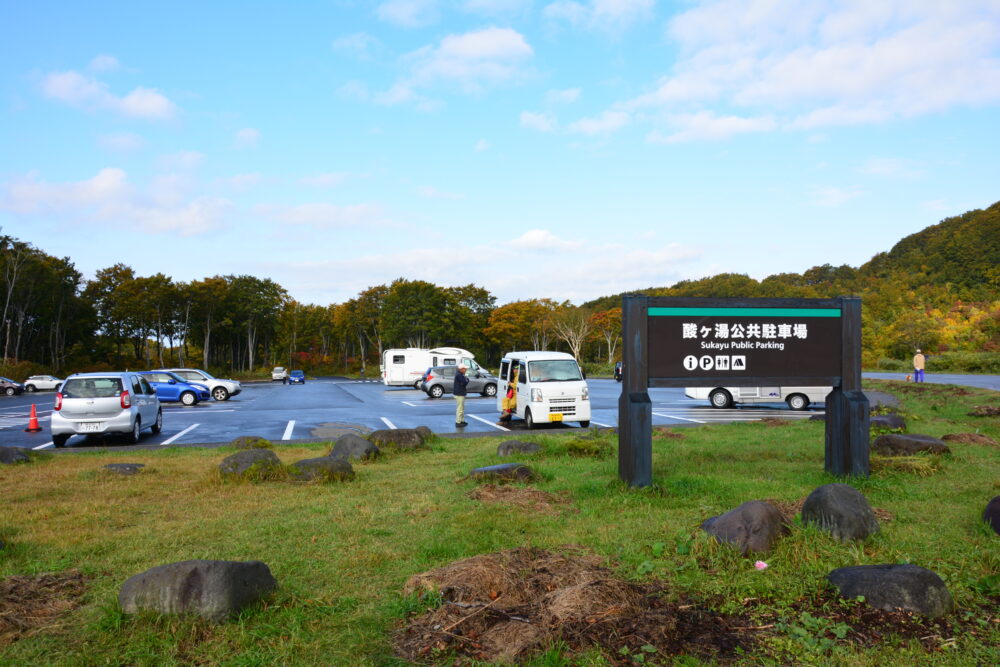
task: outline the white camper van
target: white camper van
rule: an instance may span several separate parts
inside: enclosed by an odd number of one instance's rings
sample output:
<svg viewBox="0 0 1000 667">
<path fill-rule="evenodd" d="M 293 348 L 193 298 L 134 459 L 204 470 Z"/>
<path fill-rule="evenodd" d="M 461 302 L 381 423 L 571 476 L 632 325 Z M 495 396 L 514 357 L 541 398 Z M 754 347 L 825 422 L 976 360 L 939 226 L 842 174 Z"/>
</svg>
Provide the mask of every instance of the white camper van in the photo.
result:
<svg viewBox="0 0 1000 667">
<path fill-rule="evenodd" d="M 543 351 L 518 351 L 507 353 L 501 361 L 497 408 L 502 411 L 502 401 L 515 370 L 518 374 L 516 416 L 523 418 L 529 428 L 534 428 L 535 424 L 569 421 L 579 422 L 580 426 L 585 428 L 589 426 L 591 417 L 591 405 L 589 399 L 589 389 L 576 359 L 568 353 Z"/>
<path fill-rule="evenodd" d="M 479 366 L 474 360 L 474 355 L 465 349 L 450 347 L 441 347 L 432 349 L 412 348 L 384 350 L 380 372 L 385 386 L 411 386 L 418 389 L 425 372 L 429 367 L 447 365 L 464 365 L 470 369 L 478 370 Z"/>
<path fill-rule="evenodd" d="M 799 387 L 784 386 L 780 387 L 685 387 L 685 395 L 690 398 L 709 401 L 714 408 L 728 408 L 737 403 L 765 403 L 786 402 L 791 410 L 805 410 L 811 403 L 825 402 L 827 395 L 832 391 L 832 387 Z"/>
</svg>

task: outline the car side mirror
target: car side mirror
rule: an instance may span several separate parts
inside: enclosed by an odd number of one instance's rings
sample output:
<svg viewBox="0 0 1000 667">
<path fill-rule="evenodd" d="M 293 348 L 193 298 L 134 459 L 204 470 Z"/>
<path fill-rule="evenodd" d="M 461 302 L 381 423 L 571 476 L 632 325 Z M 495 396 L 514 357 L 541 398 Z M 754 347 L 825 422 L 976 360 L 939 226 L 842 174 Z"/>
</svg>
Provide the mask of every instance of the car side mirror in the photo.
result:
<svg viewBox="0 0 1000 667">
<path fill-rule="evenodd" d="M 172 379 L 171 379 L 167 382 L 172 385 L 176 384 L 176 381 Z"/>
</svg>

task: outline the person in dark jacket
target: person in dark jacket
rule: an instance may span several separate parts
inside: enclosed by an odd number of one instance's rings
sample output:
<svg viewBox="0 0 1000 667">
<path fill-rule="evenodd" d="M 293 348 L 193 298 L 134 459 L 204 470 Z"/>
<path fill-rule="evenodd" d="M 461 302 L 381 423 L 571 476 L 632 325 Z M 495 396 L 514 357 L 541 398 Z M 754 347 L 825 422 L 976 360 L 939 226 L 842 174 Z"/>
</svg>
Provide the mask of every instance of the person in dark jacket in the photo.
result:
<svg viewBox="0 0 1000 667">
<path fill-rule="evenodd" d="M 467 394 L 467 386 L 469 381 L 466 375 L 466 366 L 460 365 L 455 376 L 453 392 L 456 403 L 456 426 L 463 427 L 468 425 L 465 419 L 465 401 Z"/>
</svg>

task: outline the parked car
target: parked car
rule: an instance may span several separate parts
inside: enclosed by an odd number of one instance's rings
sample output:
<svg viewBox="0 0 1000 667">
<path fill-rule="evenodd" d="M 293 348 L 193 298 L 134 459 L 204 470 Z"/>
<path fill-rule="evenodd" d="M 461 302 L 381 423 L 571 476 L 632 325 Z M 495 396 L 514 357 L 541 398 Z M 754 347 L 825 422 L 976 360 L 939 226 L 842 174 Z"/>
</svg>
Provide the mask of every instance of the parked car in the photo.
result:
<svg viewBox="0 0 1000 667">
<path fill-rule="evenodd" d="M 8 396 L 12 396 L 16 394 L 21 394 L 24 390 L 23 385 L 5 377 L 0 376 L 0 392 Z"/>
<path fill-rule="evenodd" d="M 422 383 L 422 387 L 431 398 L 439 398 L 446 393 L 452 393 L 454 388 L 454 380 L 458 366 L 449 365 L 432 367 L 427 373 L 426 378 Z M 478 392 L 485 396 L 495 396 L 497 392 L 497 378 L 484 369 L 480 368 L 478 370 L 468 369 L 467 374 L 469 381 L 467 388 L 469 394 Z"/>
<path fill-rule="evenodd" d="M 737 404 L 779 403 L 785 401 L 791 410 L 806 410 L 811 403 L 825 403 L 826 397 L 834 388 L 827 386 L 816 387 L 810 386 L 793 386 L 759 387 L 685 387 L 685 395 L 690 398 L 700 400 L 708 400 L 714 408 L 725 409 Z"/>
<path fill-rule="evenodd" d="M 279 381 L 283 383 L 288 382 L 289 373 L 287 369 L 279 366 L 280 367 L 276 367 L 272 370 L 271 377 L 272 381 Z"/>
<path fill-rule="evenodd" d="M 193 381 L 189 382 L 175 373 L 164 371 L 146 371 L 140 373 L 150 384 L 154 389 L 158 398 L 162 402 L 171 402 L 178 401 L 185 405 L 194 405 L 203 400 L 210 400 L 212 396 L 207 386 Z"/>
<path fill-rule="evenodd" d="M 218 401 L 223 401 L 241 393 L 242 389 L 240 382 L 233 380 L 216 378 L 209 373 L 200 369 L 172 368 L 166 369 L 156 369 L 175 373 L 187 382 L 195 382 L 206 385 L 211 393 L 213 398 Z"/>
<path fill-rule="evenodd" d="M 543 423 L 576 421 L 585 429 L 590 426 L 591 410 L 588 386 L 583 372 L 573 356 L 562 352 L 540 351 L 515 351 L 505 354 L 501 360 L 500 370 L 501 396 L 505 395 L 508 385 L 517 375 L 516 406 L 513 415 L 523 419 L 529 429 Z M 497 410 L 503 410 L 502 398 L 497 399 Z"/>
<path fill-rule="evenodd" d="M 61 385 L 63 380 L 51 375 L 34 375 L 27 378 L 23 384 L 25 392 L 33 392 L 43 390 L 58 390 Z"/>
<path fill-rule="evenodd" d="M 56 395 L 50 425 L 53 443 L 57 447 L 63 447 L 71 436 L 76 434 L 93 435 L 112 433 L 127 434 L 129 442 L 137 443 L 141 436 L 141 431 L 148 428 L 157 435 L 162 429 L 162 411 L 155 390 L 141 374 L 130 372 L 96 373 L 75 374 L 68 377 Z"/>
<path fill-rule="evenodd" d="M 623 378 L 623 365 L 621 361 L 616 362 L 614 369 L 614 377 L 617 382 L 622 382 Z"/>
<path fill-rule="evenodd" d="M 300 370 L 294 370 L 289 373 L 288 382 L 290 384 L 305 384 L 305 376 L 304 371 Z"/>
</svg>

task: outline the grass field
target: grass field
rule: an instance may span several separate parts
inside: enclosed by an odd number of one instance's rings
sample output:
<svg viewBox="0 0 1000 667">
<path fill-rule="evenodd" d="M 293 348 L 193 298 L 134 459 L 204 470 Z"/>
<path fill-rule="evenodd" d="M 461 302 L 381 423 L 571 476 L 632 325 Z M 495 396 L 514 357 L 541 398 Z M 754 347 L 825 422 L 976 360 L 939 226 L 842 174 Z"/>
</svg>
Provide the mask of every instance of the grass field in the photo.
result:
<svg viewBox="0 0 1000 667">
<path fill-rule="evenodd" d="M 556 638 L 518 661 L 536 665 L 667 664 L 1000 664 L 1000 539 L 980 518 L 987 501 L 1000 493 L 1000 446 L 951 443 L 952 455 L 899 462 L 874 461 L 872 477 L 850 481 L 880 513 L 882 530 L 864 543 L 842 544 L 794 518 L 791 533 L 765 558 L 767 570 L 700 532 L 699 523 L 751 499 L 772 499 L 790 508 L 821 484 L 839 481 L 823 473 L 823 423 L 801 421 L 704 426 L 654 434 L 654 487 L 630 490 L 617 480 L 616 436 L 609 433 L 582 444 L 563 434 L 531 434 L 543 452 L 512 459 L 529 464 L 542 477 L 529 488 L 546 493 L 523 505 L 495 504 L 471 496 L 480 486 L 465 477 L 472 468 L 502 462 L 495 454 L 501 438 L 435 439 L 427 450 L 388 453 L 376 461 L 355 464 L 355 481 L 324 484 L 286 482 L 224 483 L 212 471 L 233 449 L 172 448 L 124 453 L 113 449 L 53 454 L 27 464 L 0 467 L 4 511 L 0 521 L 0 577 L 64 573 L 70 582 L 45 609 L 32 611 L 12 585 L 0 590 L 0 665 L 75 665 L 79 664 L 372 665 L 406 664 L 393 647 L 398 628 L 443 602 L 440 597 L 403 593 L 409 577 L 474 556 L 529 546 L 557 552 L 576 544 L 622 581 L 656 591 L 658 598 L 711 616 L 741 618 L 738 646 L 706 646 L 677 654 L 655 644 L 632 645 L 622 634 L 590 648 L 569 638 Z M 270 600 L 219 626 L 189 617 L 124 616 L 117 606 L 117 591 L 126 578 L 157 565 L 196 558 L 264 561 L 278 580 L 279 590 Z M 956 600 L 956 611 L 938 622 L 866 615 L 858 603 L 839 603 L 824 579 L 837 566 L 911 562 L 940 574 Z M 865 385 L 898 394 L 911 433 L 978 433 L 1000 441 L 1000 419 L 967 415 L 974 405 L 1000 405 L 999 393 L 945 386 L 871 382 Z M 329 444 L 277 448 L 284 463 L 325 454 Z M 145 471 L 134 477 L 113 476 L 100 469 L 110 462 L 144 462 Z M 424 655 L 425 661 L 451 665 L 457 645 L 445 643 Z"/>
</svg>

